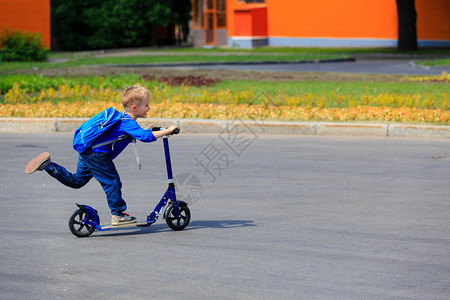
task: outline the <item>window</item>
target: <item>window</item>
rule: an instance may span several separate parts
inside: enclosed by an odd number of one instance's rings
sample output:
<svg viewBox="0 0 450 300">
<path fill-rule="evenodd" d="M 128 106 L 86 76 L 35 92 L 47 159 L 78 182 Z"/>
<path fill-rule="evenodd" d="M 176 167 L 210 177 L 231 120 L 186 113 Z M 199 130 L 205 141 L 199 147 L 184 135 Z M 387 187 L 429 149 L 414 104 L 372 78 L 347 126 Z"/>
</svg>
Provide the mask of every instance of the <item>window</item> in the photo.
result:
<svg viewBox="0 0 450 300">
<path fill-rule="evenodd" d="M 194 0 L 193 3 L 194 8 L 194 12 L 193 19 L 194 27 L 203 27 L 203 0 Z"/>
<path fill-rule="evenodd" d="M 209 10 L 215 9 L 214 8 L 214 0 L 206 0 L 206 9 Z"/>
<path fill-rule="evenodd" d="M 193 0 L 192 4 L 193 8 L 193 27 L 197 29 L 205 29 L 206 27 L 211 28 L 215 27 L 213 28 L 226 28 L 226 0 Z"/>
<path fill-rule="evenodd" d="M 217 0 L 216 7 L 216 12 L 217 20 L 216 18 L 217 26 L 218 27 L 226 27 L 226 0 Z"/>
</svg>

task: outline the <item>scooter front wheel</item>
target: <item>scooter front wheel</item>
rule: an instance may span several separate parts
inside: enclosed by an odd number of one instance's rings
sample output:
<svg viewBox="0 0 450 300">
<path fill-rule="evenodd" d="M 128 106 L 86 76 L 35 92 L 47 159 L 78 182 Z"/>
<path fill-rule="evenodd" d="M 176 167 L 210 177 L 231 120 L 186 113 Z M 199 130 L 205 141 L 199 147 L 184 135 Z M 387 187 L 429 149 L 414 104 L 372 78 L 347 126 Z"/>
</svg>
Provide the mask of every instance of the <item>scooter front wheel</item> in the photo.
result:
<svg viewBox="0 0 450 300">
<path fill-rule="evenodd" d="M 178 231 L 182 230 L 187 227 L 190 221 L 190 217 L 191 217 L 190 211 L 187 205 L 179 206 L 180 215 L 179 217 L 174 213 L 173 209 L 173 205 L 171 205 L 168 209 L 166 218 L 166 222 L 168 226 L 172 229 L 176 231 Z"/>
<path fill-rule="evenodd" d="M 85 224 L 82 223 L 85 219 L 87 215 L 87 211 L 84 209 L 77 209 L 70 218 L 69 221 L 69 228 L 70 230 L 75 236 L 80 237 L 86 237 L 90 235 L 95 231 L 95 227 Z M 94 222 L 94 218 L 91 214 L 89 221 Z"/>
</svg>

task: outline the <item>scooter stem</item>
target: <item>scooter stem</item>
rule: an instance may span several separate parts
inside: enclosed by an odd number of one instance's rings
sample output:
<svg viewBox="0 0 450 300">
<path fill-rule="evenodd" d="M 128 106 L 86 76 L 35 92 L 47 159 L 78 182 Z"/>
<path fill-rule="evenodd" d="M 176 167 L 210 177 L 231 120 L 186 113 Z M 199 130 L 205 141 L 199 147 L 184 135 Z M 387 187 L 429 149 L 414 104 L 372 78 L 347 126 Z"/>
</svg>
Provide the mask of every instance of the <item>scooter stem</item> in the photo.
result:
<svg viewBox="0 0 450 300">
<path fill-rule="evenodd" d="M 173 183 L 173 177 L 171 163 L 169 146 L 168 142 L 168 138 L 166 135 L 163 139 L 165 155 L 167 172 L 168 178 L 169 183 Z"/>
</svg>

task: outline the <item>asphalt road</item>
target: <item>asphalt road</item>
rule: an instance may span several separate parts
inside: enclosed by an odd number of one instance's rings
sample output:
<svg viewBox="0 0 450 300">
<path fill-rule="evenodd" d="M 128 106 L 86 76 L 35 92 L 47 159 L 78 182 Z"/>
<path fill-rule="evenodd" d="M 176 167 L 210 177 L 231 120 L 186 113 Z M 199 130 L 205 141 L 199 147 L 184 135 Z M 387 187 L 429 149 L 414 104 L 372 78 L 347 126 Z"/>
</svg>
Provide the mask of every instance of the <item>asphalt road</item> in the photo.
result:
<svg viewBox="0 0 450 300">
<path fill-rule="evenodd" d="M 180 196 L 191 203 L 192 222 L 183 232 L 173 232 L 162 219 L 148 228 L 135 228 L 93 233 L 89 238 L 77 238 L 70 233 L 67 224 L 77 202 L 95 206 L 105 224 L 110 218 L 103 192 L 95 179 L 79 191 L 66 188 L 42 171 L 28 176 L 25 171 L 27 161 L 43 151 L 50 151 L 53 160 L 74 171 L 77 157 L 71 146 L 72 134 L 0 134 L 1 167 L 0 184 L 0 299 L 76 299 L 85 298 L 108 299 L 130 298 L 175 299 L 448 299 L 450 283 L 450 183 L 450 140 L 383 138 L 305 137 L 256 135 L 251 132 L 235 133 L 230 131 L 219 135 L 179 135 L 170 139 L 174 172 L 179 177 L 199 180 L 179 180 Z M 115 161 L 124 185 L 123 192 L 131 213 L 141 219 L 158 202 L 166 187 L 165 170 L 161 140 L 150 145 L 138 144 L 143 170 L 137 169 L 132 148 L 128 149 Z"/>
<path fill-rule="evenodd" d="M 222 64 L 200 65 L 193 65 L 177 66 L 173 68 L 194 69 L 221 69 L 230 70 L 253 71 L 295 72 L 323 72 L 346 73 L 381 74 L 410 75 L 439 75 L 443 72 L 450 73 L 450 66 L 432 67 L 426 67 L 415 64 L 412 60 L 404 59 L 358 59 L 354 61 L 326 62 L 320 63 L 283 63 L 277 64 L 271 63 L 251 64 Z M 169 67 L 167 64 L 163 67 Z"/>
</svg>

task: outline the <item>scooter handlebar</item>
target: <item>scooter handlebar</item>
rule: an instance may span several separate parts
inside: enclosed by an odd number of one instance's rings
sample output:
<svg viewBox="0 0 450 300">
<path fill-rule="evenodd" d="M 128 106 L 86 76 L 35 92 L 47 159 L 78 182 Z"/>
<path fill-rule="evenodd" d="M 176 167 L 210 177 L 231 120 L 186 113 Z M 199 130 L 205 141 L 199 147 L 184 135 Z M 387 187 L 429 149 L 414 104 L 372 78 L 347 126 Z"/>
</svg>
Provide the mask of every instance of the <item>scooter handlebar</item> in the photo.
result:
<svg viewBox="0 0 450 300">
<path fill-rule="evenodd" d="M 167 129 L 168 128 L 160 127 L 154 127 L 153 126 L 152 131 L 158 131 Z M 175 128 L 172 132 L 171 134 L 177 134 L 181 131 L 180 130 L 179 128 Z"/>
</svg>

